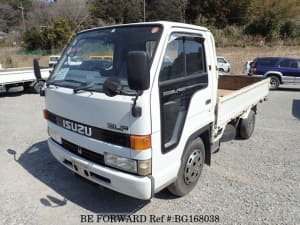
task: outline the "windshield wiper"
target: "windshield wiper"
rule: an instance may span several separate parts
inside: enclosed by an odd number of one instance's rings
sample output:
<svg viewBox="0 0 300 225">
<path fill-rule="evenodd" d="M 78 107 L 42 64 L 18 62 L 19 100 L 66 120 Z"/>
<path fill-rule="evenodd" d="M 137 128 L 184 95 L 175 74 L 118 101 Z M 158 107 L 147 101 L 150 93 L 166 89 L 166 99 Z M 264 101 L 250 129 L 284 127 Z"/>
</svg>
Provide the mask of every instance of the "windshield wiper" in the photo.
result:
<svg viewBox="0 0 300 225">
<path fill-rule="evenodd" d="M 76 88 L 73 89 L 73 93 L 76 93 L 81 90 L 88 91 L 96 91 L 95 86 L 96 85 L 102 85 L 102 83 L 95 83 L 91 82 L 84 86 L 80 86 Z"/>
<path fill-rule="evenodd" d="M 88 84 L 85 82 L 73 79 L 65 79 L 63 80 L 55 80 L 51 82 L 48 82 L 47 85 L 57 85 L 57 84 L 65 81 L 70 82 L 82 84 Z"/>
</svg>

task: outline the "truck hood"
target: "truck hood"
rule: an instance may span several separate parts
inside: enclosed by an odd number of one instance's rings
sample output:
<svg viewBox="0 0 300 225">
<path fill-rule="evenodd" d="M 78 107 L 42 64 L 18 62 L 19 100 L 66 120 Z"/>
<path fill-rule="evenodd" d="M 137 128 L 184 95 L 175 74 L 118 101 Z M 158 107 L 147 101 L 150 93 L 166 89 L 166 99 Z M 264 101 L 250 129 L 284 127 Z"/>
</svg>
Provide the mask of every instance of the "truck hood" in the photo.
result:
<svg viewBox="0 0 300 225">
<path fill-rule="evenodd" d="M 46 90 L 46 107 L 49 112 L 66 119 L 94 127 L 117 132 L 130 134 L 132 131 L 132 127 L 137 121 L 131 116 L 132 97 L 119 95 L 112 97 L 107 97 L 104 93 L 88 92 L 87 91 L 79 92 L 75 94 L 72 89 L 60 87 L 48 87 Z M 134 131 L 139 133 L 135 128 Z"/>
</svg>

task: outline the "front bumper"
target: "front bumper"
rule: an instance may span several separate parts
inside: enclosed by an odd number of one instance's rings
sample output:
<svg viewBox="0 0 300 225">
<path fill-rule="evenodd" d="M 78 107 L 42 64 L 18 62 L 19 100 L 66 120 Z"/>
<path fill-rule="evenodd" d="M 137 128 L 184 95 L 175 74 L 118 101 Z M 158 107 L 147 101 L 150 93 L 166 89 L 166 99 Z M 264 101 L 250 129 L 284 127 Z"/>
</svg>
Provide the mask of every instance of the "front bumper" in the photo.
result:
<svg viewBox="0 0 300 225">
<path fill-rule="evenodd" d="M 96 164 L 92 162 L 78 156 L 66 150 L 62 147 L 49 138 L 48 140 L 48 144 L 51 152 L 58 161 L 65 166 L 74 172 L 80 175 L 89 180 L 114 191 L 133 197 L 145 200 L 152 198 L 152 189 L 151 191 L 152 184 L 150 177 L 143 177 L 122 172 L 115 169 Z"/>
</svg>

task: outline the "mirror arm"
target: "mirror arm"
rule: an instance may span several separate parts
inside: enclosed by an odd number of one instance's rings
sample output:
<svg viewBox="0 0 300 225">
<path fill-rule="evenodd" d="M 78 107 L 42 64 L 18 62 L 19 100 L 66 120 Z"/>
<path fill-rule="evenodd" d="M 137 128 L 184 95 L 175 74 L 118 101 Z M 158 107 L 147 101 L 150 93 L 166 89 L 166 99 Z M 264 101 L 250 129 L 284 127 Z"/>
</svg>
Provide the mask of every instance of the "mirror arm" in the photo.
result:
<svg viewBox="0 0 300 225">
<path fill-rule="evenodd" d="M 142 113 L 142 108 L 138 106 L 136 106 L 136 101 L 137 103 L 138 98 L 142 93 L 142 91 L 137 91 L 135 96 L 136 97 L 132 99 L 133 101 L 132 109 L 131 110 L 132 116 L 138 118 L 136 117 L 141 117 Z"/>
</svg>

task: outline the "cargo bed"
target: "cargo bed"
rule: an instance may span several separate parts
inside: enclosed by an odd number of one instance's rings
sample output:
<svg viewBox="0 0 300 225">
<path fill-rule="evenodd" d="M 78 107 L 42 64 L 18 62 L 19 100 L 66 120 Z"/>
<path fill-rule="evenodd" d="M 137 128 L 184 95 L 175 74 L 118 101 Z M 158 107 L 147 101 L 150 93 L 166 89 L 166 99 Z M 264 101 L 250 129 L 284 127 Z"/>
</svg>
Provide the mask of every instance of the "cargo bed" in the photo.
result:
<svg viewBox="0 0 300 225">
<path fill-rule="evenodd" d="M 0 85 L 14 84 L 21 83 L 32 82 L 36 80 L 33 68 L 12 68 L 14 69 L 10 69 L 0 70 Z M 43 79 L 47 79 L 49 76 L 51 68 L 46 68 L 41 70 L 41 75 Z"/>
<path fill-rule="evenodd" d="M 254 106 L 261 100 L 265 99 L 268 94 L 269 86 L 269 78 L 257 78 L 245 76 L 228 75 L 224 76 L 220 76 L 218 84 L 218 100 L 216 112 L 217 115 L 216 122 L 217 127 L 220 128 L 224 127 L 227 123 L 245 113 Z"/>
</svg>

